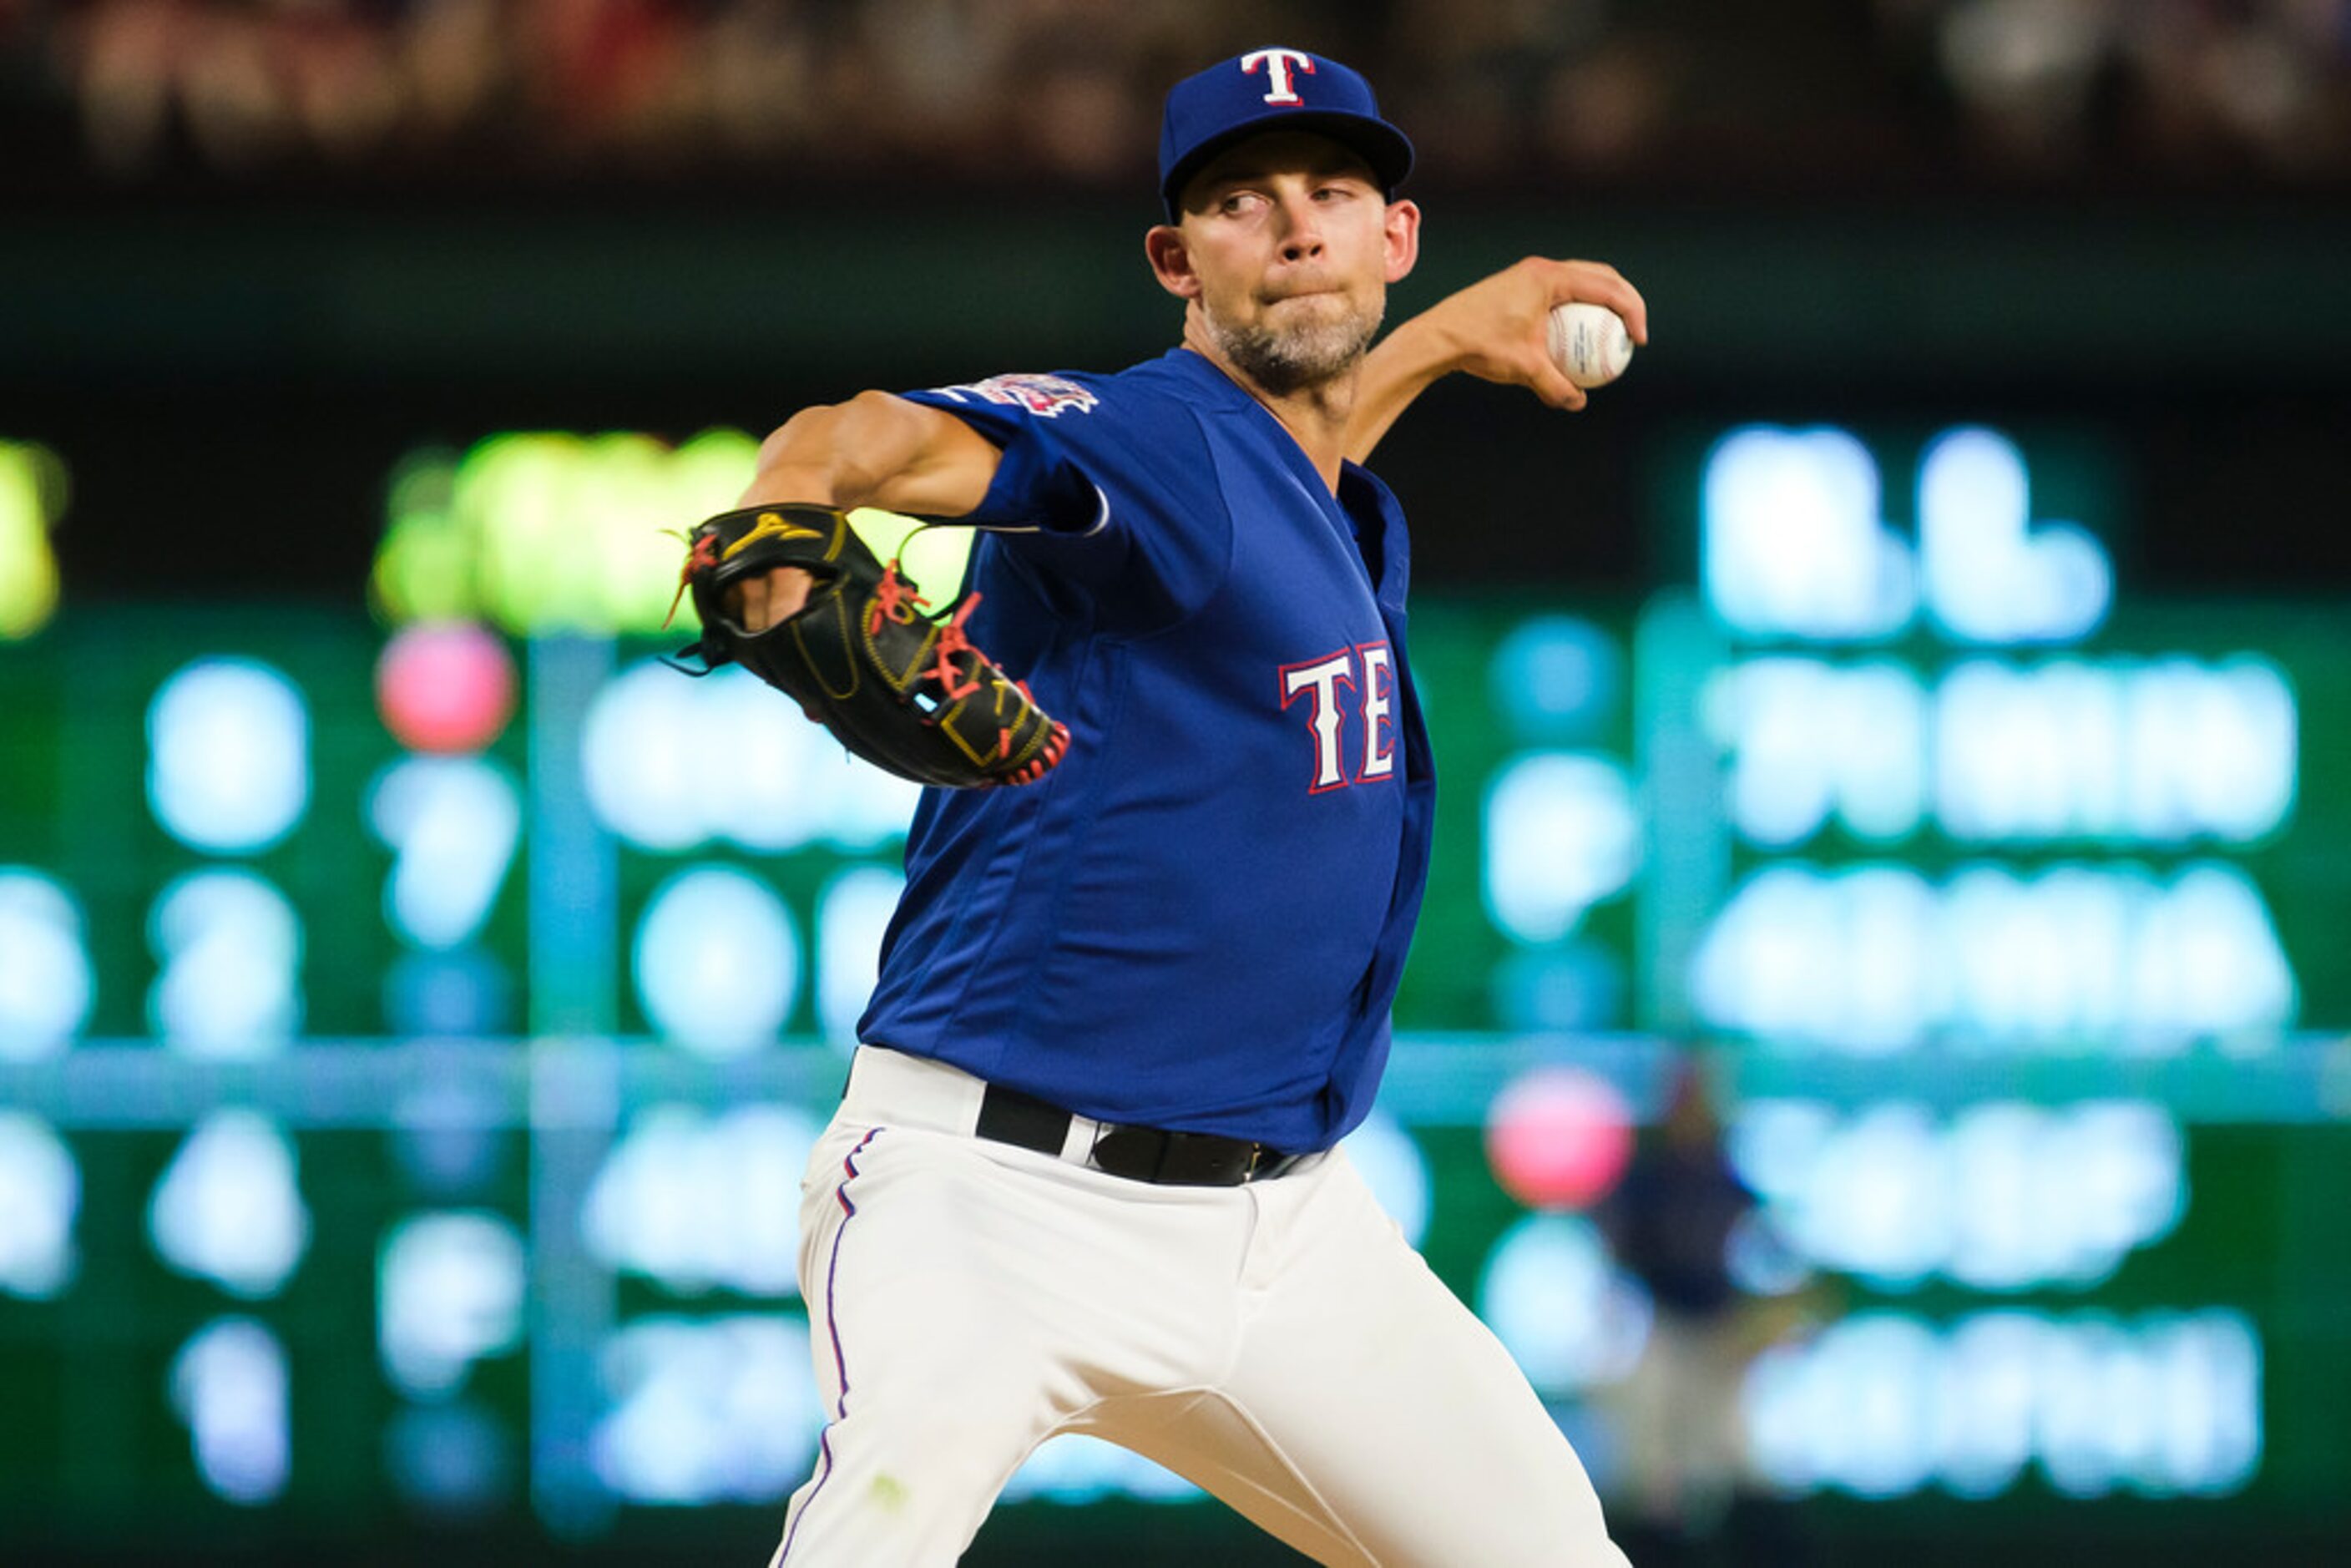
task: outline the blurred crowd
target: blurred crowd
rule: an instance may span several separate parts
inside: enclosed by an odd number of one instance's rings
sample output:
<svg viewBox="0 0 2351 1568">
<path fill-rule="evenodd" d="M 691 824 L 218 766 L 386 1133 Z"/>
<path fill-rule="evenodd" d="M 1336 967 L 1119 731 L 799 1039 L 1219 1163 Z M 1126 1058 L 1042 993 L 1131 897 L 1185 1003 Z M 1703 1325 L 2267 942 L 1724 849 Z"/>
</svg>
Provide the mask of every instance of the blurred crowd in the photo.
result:
<svg viewBox="0 0 2351 1568">
<path fill-rule="evenodd" d="M 1599 181 L 1834 183 L 1944 176 L 2133 182 L 2249 177 L 2270 183 L 2335 183 L 2351 174 L 2351 0 L 0 0 L 0 135 L 75 173 L 408 178 L 726 175 L 747 169 L 853 183 L 862 172 L 1117 184 L 1148 173 L 1159 95 L 1177 76 L 1238 49 L 1274 42 L 1316 48 L 1364 67 L 1447 183 L 1513 184 L 1564 174 Z"/>
</svg>

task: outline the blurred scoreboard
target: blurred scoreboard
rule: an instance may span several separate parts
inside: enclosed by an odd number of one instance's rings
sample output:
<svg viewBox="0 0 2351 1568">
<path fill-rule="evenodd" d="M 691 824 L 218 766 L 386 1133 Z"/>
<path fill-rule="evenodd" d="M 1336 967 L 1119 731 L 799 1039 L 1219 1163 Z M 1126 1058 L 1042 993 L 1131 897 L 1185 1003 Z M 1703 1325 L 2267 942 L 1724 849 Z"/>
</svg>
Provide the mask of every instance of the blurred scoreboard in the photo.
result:
<svg viewBox="0 0 2351 1568">
<path fill-rule="evenodd" d="M 1681 1057 L 1702 1057 L 1729 1100 L 1729 1149 L 1759 1202 L 1729 1260 L 1743 1290 L 1791 1304 L 1743 1388 L 1750 1455 L 1791 1496 L 1959 1499 L 1994 1517 L 2074 1498 L 2227 1498 L 2283 1518 L 2335 1507 L 2351 1382 L 2351 1260 L 2337 1218 L 2350 1188 L 2351 613 L 2345 606 L 2137 602 L 2116 580 L 2126 486 L 2092 440 L 1970 426 L 1908 433 L 1745 426 L 1694 437 L 1656 521 L 1686 544 L 1689 580 L 1635 604 L 1534 590 L 1417 602 L 1412 641 L 1445 783 L 1436 864 L 1382 1108 L 1352 1145 L 1393 1213 L 1516 1354 L 1608 1488 L 1617 1469 L 1609 1397 L 1640 1356 L 1655 1309 L 1595 1218 Z M 646 1508 L 778 1505 L 809 1468 L 820 1418 L 794 1279 L 800 1166 L 837 1091 L 892 904 L 913 789 L 853 760 L 736 669 L 689 681 L 661 660 L 674 547 L 644 525 L 727 505 L 749 438 L 718 432 L 672 450 L 641 437 L 508 436 L 413 460 L 394 476 L 373 610 L 75 610 L 20 595 L 0 653 L 0 1546 L 121 1542 L 194 1511 L 321 1528 L 506 1519 L 592 1541 Z M 1099 1445 L 1064 1439 L 1015 1478 L 1015 1500 L 1194 1499 L 1182 1482 Z M 37 539 L 58 459 L 18 448 L 20 485 L 0 463 L 0 545 Z M 925 583 L 960 569 L 948 535 L 919 538 Z M 552 583 L 511 562 L 579 562 Z"/>
</svg>

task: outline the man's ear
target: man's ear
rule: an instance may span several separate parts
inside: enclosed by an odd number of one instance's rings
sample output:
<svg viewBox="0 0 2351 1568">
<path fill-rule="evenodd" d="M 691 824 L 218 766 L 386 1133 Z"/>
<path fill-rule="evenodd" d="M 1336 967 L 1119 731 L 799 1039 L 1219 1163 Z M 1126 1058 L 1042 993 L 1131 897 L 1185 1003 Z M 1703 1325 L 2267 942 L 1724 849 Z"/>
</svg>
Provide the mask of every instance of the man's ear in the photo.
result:
<svg viewBox="0 0 2351 1568">
<path fill-rule="evenodd" d="M 1390 285 L 1400 281 L 1413 270 L 1418 255 L 1421 212 L 1416 204 L 1407 199 L 1389 203 L 1384 218 L 1385 279 Z"/>
<path fill-rule="evenodd" d="M 1144 240 L 1147 257 L 1160 286 L 1173 296 L 1187 300 L 1199 297 L 1204 286 L 1192 266 L 1187 246 L 1179 228 L 1163 224 L 1149 229 Z"/>
</svg>

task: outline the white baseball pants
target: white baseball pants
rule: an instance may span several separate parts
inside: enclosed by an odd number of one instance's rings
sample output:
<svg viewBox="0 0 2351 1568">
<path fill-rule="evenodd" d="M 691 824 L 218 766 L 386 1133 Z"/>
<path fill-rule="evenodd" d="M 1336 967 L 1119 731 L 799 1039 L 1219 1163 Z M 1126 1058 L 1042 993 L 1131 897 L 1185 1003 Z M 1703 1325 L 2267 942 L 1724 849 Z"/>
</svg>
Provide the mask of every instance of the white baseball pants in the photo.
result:
<svg viewBox="0 0 2351 1568">
<path fill-rule="evenodd" d="M 828 1417 L 812 1478 L 792 1497 L 772 1568 L 926 1568 L 951 1563 L 972 1540 L 1006 1480 L 1040 1442 L 1059 1432 L 1086 1432 L 1135 1450 L 1194 1481 L 1288 1544 L 1324 1563 L 1402 1568 L 1625 1568 L 1580 1462 L 1500 1344 L 1411 1249 L 1341 1151 L 1277 1178 L 1229 1188 L 1149 1186 L 1083 1166 L 1079 1131 L 1063 1159 L 970 1136 L 984 1084 L 943 1064 L 866 1046 L 841 1108 L 813 1153 L 804 1192 L 799 1269 Z"/>
</svg>

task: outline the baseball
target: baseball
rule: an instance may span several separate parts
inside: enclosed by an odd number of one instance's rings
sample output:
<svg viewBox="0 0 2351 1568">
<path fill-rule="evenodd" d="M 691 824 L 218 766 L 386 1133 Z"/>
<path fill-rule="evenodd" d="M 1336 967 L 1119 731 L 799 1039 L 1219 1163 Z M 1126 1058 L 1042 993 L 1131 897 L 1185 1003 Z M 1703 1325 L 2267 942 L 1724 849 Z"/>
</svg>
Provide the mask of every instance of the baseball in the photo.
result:
<svg viewBox="0 0 2351 1568">
<path fill-rule="evenodd" d="M 1634 350 L 1625 323 L 1615 313 L 1603 306 L 1583 302 L 1572 302 L 1553 307 L 1548 319 L 1548 342 L 1552 359 L 1574 385 L 1587 390 L 1610 383 L 1625 370 Z"/>
</svg>

